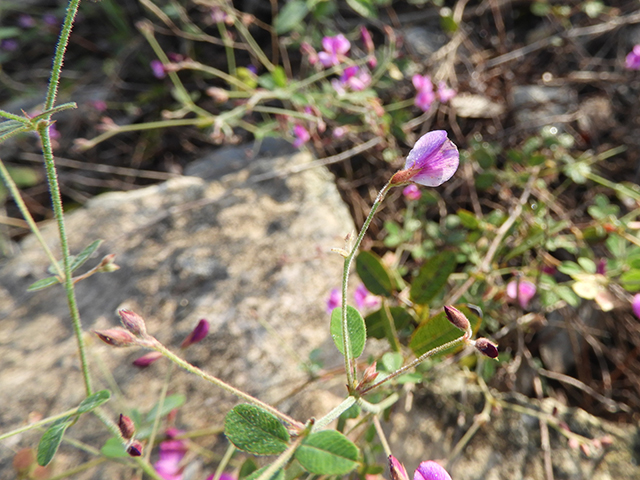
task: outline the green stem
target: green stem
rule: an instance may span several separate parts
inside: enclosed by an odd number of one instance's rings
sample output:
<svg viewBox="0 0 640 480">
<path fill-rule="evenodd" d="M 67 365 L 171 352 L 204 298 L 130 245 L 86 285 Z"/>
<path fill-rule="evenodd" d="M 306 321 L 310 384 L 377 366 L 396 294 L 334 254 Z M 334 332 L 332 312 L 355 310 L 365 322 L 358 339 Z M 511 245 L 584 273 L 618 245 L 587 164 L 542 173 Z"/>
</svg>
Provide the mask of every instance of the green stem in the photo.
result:
<svg viewBox="0 0 640 480">
<path fill-rule="evenodd" d="M 465 341 L 467 337 L 464 335 L 453 340 L 428 351 L 408 364 L 402 367 L 383 379 L 371 386 L 360 391 L 360 394 L 363 395 L 376 388 L 386 382 L 396 377 L 421 363 L 428 358 L 447 349 Z"/>
<path fill-rule="evenodd" d="M 394 393 L 382 401 L 376 404 L 368 402 L 361 398 L 359 398 L 357 403 L 364 410 L 375 415 L 379 414 L 397 402 L 399 398 L 398 394 L 394 392 Z"/>
<path fill-rule="evenodd" d="M 272 478 L 276 472 L 286 464 L 293 455 L 302 442 L 307 436 L 303 434 L 298 437 L 259 477 L 255 480 L 268 480 Z"/>
<path fill-rule="evenodd" d="M 71 262 L 69 249 L 64 220 L 63 209 L 61 197 L 49 134 L 49 121 L 39 121 L 38 130 L 42 145 L 42 150 L 47 174 L 47 178 L 55 217 L 58 229 L 64 274 L 63 279 L 74 332 L 76 338 L 83 376 L 85 385 L 86 395 L 89 396 L 93 393 L 91 384 L 91 380 L 80 318 L 76 300 L 71 268 Z"/>
<path fill-rule="evenodd" d="M 73 414 L 77 412 L 77 407 L 53 416 L 51 416 L 34 423 L 24 426 L 1 435 L 0 436 L 0 440 L 4 440 L 4 439 L 23 432 L 42 426 L 60 419 Z"/>
<path fill-rule="evenodd" d="M 227 62 L 229 74 L 233 77 L 236 77 L 236 65 L 233 46 L 232 47 L 232 42 L 228 34 L 224 21 L 219 21 L 217 25 L 220 36 L 224 43 Z"/>
<path fill-rule="evenodd" d="M 285 422 L 299 429 L 304 428 L 304 425 L 268 404 L 236 388 L 192 365 L 176 355 L 158 342 L 156 341 L 148 347 L 159 352 L 164 356 L 182 368 L 240 398 L 264 409 L 271 413 Z"/>
<path fill-rule="evenodd" d="M 229 445 L 223 457 L 219 463 L 214 474 L 213 480 L 219 480 L 221 476 L 232 457 L 236 449 L 233 444 L 229 443 Z"/>
<path fill-rule="evenodd" d="M 30 122 L 27 118 L 16 115 L 6 111 L 0 109 L 0 117 L 2 117 L 20 122 L 20 123 L 27 124 L 27 126 Z"/>
<path fill-rule="evenodd" d="M 341 305 L 342 321 L 343 349 L 345 360 L 345 366 L 347 378 L 347 385 L 349 389 L 355 388 L 355 376 L 353 370 L 347 320 L 347 292 L 350 269 L 354 258 L 369 226 L 379 206 L 392 185 L 389 181 L 379 192 L 363 225 L 361 230 L 344 262 L 342 285 L 342 307 Z"/>
<path fill-rule="evenodd" d="M 344 400 L 337 406 L 324 416 L 315 422 L 312 428 L 312 432 L 318 431 L 323 428 L 341 415 L 345 411 L 355 404 L 357 400 L 355 396 L 349 396 Z"/>
<path fill-rule="evenodd" d="M 0 176 L 9 190 L 13 199 L 18 207 L 23 217 L 29 226 L 30 229 L 40 244 L 60 278 L 61 280 L 64 278 L 64 274 L 58 262 L 49 248 L 41 234 L 41 233 L 22 198 L 19 190 L 2 161 L 0 159 Z"/>
</svg>

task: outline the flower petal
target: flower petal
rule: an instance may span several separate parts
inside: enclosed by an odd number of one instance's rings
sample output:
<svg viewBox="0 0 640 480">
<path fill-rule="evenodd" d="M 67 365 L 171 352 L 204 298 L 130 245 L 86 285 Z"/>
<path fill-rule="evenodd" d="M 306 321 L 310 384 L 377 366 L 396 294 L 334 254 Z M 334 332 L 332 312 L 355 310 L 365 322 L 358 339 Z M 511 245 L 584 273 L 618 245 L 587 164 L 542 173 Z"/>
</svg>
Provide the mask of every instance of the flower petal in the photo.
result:
<svg viewBox="0 0 640 480">
<path fill-rule="evenodd" d="M 451 477 L 445 469 L 437 463 L 433 461 L 426 461 L 421 463 L 414 473 L 414 480 L 452 480 Z"/>
<path fill-rule="evenodd" d="M 432 133 L 437 133 L 439 136 L 434 136 L 421 143 L 421 142 L 428 134 L 422 137 L 418 142 L 407 158 L 405 169 L 410 167 L 421 170 L 410 180 L 423 185 L 432 187 L 439 186 L 451 178 L 458 168 L 459 164 L 459 155 L 457 147 L 450 140 L 446 138 L 446 132 L 442 131 L 429 132 Z"/>
</svg>

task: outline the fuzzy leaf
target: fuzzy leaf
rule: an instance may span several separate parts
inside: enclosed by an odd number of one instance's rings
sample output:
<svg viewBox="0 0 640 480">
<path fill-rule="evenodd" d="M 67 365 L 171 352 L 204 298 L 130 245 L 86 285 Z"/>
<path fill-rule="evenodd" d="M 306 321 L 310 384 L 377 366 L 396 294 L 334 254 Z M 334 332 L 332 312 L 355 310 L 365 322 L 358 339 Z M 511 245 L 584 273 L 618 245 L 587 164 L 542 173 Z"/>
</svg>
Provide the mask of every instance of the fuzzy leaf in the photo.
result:
<svg viewBox="0 0 640 480">
<path fill-rule="evenodd" d="M 36 291 L 44 289 L 48 287 L 59 283 L 58 277 L 46 277 L 35 282 L 28 287 L 26 291 Z"/>
<path fill-rule="evenodd" d="M 351 306 L 347 306 L 347 325 L 349 336 L 351 358 L 356 358 L 362 354 L 366 341 L 366 327 L 365 322 L 358 310 Z M 344 346 L 342 330 L 341 308 L 337 307 L 332 311 L 330 329 L 331 335 L 339 351 L 344 355 Z"/>
<path fill-rule="evenodd" d="M 413 281 L 410 291 L 411 300 L 419 304 L 428 304 L 446 285 L 449 275 L 454 272 L 457 264 L 455 253 L 450 251 L 443 251 L 430 258 L 421 268 L 417 276 Z"/>
<path fill-rule="evenodd" d="M 105 403 L 109 400 L 111 395 L 109 390 L 101 390 L 84 399 L 78 407 L 78 413 L 85 413 L 90 411 Z"/>
<path fill-rule="evenodd" d="M 103 446 L 100 451 L 105 457 L 112 458 L 118 458 L 129 457 L 122 442 L 118 438 L 112 437 L 107 440 Z"/>
<path fill-rule="evenodd" d="M 293 0 L 285 4 L 278 14 L 274 21 L 275 32 L 280 35 L 287 33 L 292 30 L 297 26 L 301 24 L 308 12 L 308 7 L 306 2 L 301 0 Z"/>
<path fill-rule="evenodd" d="M 311 473 L 319 475 L 344 475 L 356 468 L 358 464 L 358 460 L 359 452 L 357 446 L 340 433 L 334 430 L 325 430 L 310 435 L 298 449 L 295 454 L 295 458 L 300 462 L 301 466 Z"/>
<path fill-rule="evenodd" d="M 167 415 L 174 409 L 178 408 L 184 404 L 186 400 L 185 395 L 179 394 L 174 394 L 166 397 L 159 417 L 163 417 Z M 153 422 L 155 418 L 158 406 L 157 403 L 148 414 L 146 418 L 146 422 Z"/>
<path fill-rule="evenodd" d="M 67 416 L 53 423 L 45 432 L 41 438 L 38 446 L 37 459 L 38 465 L 45 466 L 49 464 L 55 455 L 61 442 L 66 429 L 73 423 L 72 416 Z"/>
<path fill-rule="evenodd" d="M 277 417 L 257 406 L 246 404 L 240 404 L 233 408 L 227 415 L 225 419 L 225 433 L 231 443 L 240 450 L 257 455 L 275 455 L 283 452 L 288 446 L 290 437 L 286 429 Z"/>
<path fill-rule="evenodd" d="M 430 350 L 462 336 L 463 332 L 459 329 L 453 326 L 448 320 L 445 313 L 442 312 L 428 319 L 419 326 L 412 336 L 409 346 L 416 356 L 420 356 Z M 472 330 L 475 334 L 480 327 L 481 319 L 468 308 L 465 306 L 457 306 L 457 308 L 466 315 L 471 325 Z M 460 349 L 462 345 L 458 345 L 439 353 L 435 356 L 447 355 Z"/>
<path fill-rule="evenodd" d="M 391 278 L 379 257 L 373 253 L 368 251 L 361 251 L 356 258 L 356 270 L 360 278 L 370 292 L 375 295 L 379 295 L 388 297 L 392 295 L 393 289 Z"/>
</svg>

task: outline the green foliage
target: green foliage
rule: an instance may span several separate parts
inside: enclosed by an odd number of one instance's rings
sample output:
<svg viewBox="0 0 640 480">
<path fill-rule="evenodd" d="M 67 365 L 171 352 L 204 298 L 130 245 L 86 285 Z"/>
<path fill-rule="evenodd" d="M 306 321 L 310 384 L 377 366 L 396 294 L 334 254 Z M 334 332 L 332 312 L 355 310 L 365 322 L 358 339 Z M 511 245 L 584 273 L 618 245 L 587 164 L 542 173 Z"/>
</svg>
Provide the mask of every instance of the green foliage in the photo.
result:
<svg viewBox="0 0 640 480">
<path fill-rule="evenodd" d="M 227 415 L 225 419 L 225 434 L 231 443 L 240 450 L 257 455 L 275 455 L 285 451 L 290 440 L 287 430 L 274 415 L 254 405 L 242 404 L 233 408 Z"/>
<path fill-rule="evenodd" d="M 300 463 L 304 469 L 311 473 L 319 475 L 343 475 L 348 473 L 358 466 L 358 462 L 359 452 L 357 446 L 339 432 L 332 430 L 324 430 L 310 435 L 296 451 L 295 457 Z"/>
<path fill-rule="evenodd" d="M 416 356 L 420 356 L 428 351 L 438 347 L 463 335 L 462 331 L 452 325 L 448 320 L 444 312 L 440 312 L 424 321 L 416 330 L 412 336 L 410 341 L 409 346 Z M 466 306 L 458 306 L 456 307 L 466 315 L 471 325 L 474 335 L 478 330 L 482 320 Z M 463 345 L 459 345 L 447 349 L 436 355 L 441 356 L 450 354 L 460 350 Z"/>
<path fill-rule="evenodd" d="M 366 341 L 366 325 L 364 320 L 358 310 L 351 306 L 347 306 L 347 327 L 349 338 L 351 357 L 356 358 L 360 356 L 364 349 Z M 342 329 L 341 307 L 333 309 L 331 316 L 330 331 L 334 342 L 339 351 L 344 355 L 344 340 Z"/>
<path fill-rule="evenodd" d="M 106 390 L 101 390 L 88 397 L 79 404 L 78 409 L 78 413 L 80 414 L 88 412 L 96 408 L 105 403 L 110 399 L 111 395 L 110 391 Z"/>
<path fill-rule="evenodd" d="M 420 304 L 427 304 L 441 292 L 447 284 L 448 278 L 455 270 L 457 262 L 455 253 L 448 251 L 444 251 L 431 258 L 421 267 L 419 272 L 411 286 L 410 295 L 413 302 Z"/>
<path fill-rule="evenodd" d="M 375 295 L 380 295 L 388 297 L 392 295 L 393 289 L 391 278 L 386 268 L 379 257 L 370 251 L 361 251 L 356 258 L 356 270 L 360 278 L 368 290 Z"/>
<path fill-rule="evenodd" d="M 38 465 L 45 466 L 49 464 L 55 455 L 63 438 L 64 434 L 68 427 L 74 423 L 74 416 L 67 416 L 53 423 L 45 432 L 41 438 L 38 446 L 37 457 Z"/>
</svg>

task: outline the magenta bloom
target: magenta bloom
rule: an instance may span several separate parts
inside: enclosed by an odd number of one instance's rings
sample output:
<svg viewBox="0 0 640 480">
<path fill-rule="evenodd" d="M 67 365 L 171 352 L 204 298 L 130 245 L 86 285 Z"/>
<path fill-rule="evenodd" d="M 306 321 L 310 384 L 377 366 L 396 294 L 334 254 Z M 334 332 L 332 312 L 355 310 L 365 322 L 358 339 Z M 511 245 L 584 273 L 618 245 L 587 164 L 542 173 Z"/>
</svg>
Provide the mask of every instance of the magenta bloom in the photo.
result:
<svg viewBox="0 0 640 480">
<path fill-rule="evenodd" d="M 436 98 L 435 94 L 433 91 L 433 85 L 431 79 L 428 75 L 421 75 L 417 74 L 412 77 L 412 82 L 417 91 L 416 97 L 414 103 L 419 108 L 424 111 L 428 111 L 431 105 Z"/>
<path fill-rule="evenodd" d="M 414 183 L 408 185 L 404 188 L 402 193 L 407 200 L 418 200 L 420 199 L 422 194 L 420 190 Z"/>
<path fill-rule="evenodd" d="M 150 66 L 152 70 L 153 74 L 156 78 L 161 79 L 165 77 L 166 73 L 163 65 L 161 61 L 159 60 L 153 60 L 150 62 Z"/>
<path fill-rule="evenodd" d="M 452 480 L 447 471 L 437 463 L 433 461 L 426 461 L 421 463 L 414 473 L 414 480 Z M 405 468 L 396 458 L 390 455 L 389 460 L 390 471 L 392 480 L 408 480 L 408 476 Z"/>
<path fill-rule="evenodd" d="M 298 148 L 310 140 L 310 135 L 306 128 L 299 124 L 296 124 L 293 128 L 293 133 L 296 139 L 293 143 L 294 147 Z"/>
<path fill-rule="evenodd" d="M 437 94 L 439 99 L 441 103 L 446 103 L 456 96 L 456 91 L 450 88 L 443 82 L 439 82 L 438 87 Z"/>
<path fill-rule="evenodd" d="M 237 480 L 236 476 L 232 474 L 227 472 L 224 472 L 220 475 L 219 480 Z M 215 474 L 213 474 L 206 478 L 208 479 L 205 480 L 213 480 L 215 476 Z"/>
<path fill-rule="evenodd" d="M 159 359 L 162 358 L 162 354 L 156 351 L 152 351 L 140 357 L 133 361 L 133 365 L 142 368 L 146 368 Z"/>
<path fill-rule="evenodd" d="M 410 182 L 414 182 L 426 186 L 434 187 L 440 185 L 451 178 L 459 166 L 459 154 L 456 146 L 447 137 L 447 133 L 442 130 L 437 130 L 425 134 L 417 141 L 407 157 L 404 169 L 394 174 L 391 180 L 392 185 L 399 185 Z"/>
<path fill-rule="evenodd" d="M 350 43 L 342 33 L 333 37 L 324 37 L 322 40 L 322 44 L 324 51 L 318 53 L 318 58 L 324 67 L 329 67 L 337 65 L 340 63 L 342 57 L 347 54 L 350 48 Z"/>
<path fill-rule="evenodd" d="M 640 44 L 634 46 L 632 51 L 626 56 L 625 67 L 631 70 L 640 70 Z"/>
<path fill-rule="evenodd" d="M 507 296 L 510 298 L 518 301 L 522 309 L 527 309 L 529 303 L 536 293 L 536 286 L 532 282 L 520 279 L 522 280 L 513 280 L 507 284 Z"/>
<path fill-rule="evenodd" d="M 194 329 L 184 340 L 181 345 L 181 348 L 186 348 L 194 344 L 199 342 L 205 338 L 209 331 L 209 322 L 205 319 L 201 319 L 197 325 Z"/>
<path fill-rule="evenodd" d="M 370 293 L 364 284 L 360 284 L 356 289 L 354 293 L 354 298 L 356 305 L 360 310 L 367 309 L 372 309 L 376 308 L 380 305 L 381 301 L 379 297 Z"/>
<path fill-rule="evenodd" d="M 340 306 L 342 302 L 342 296 L 340 288 L 335 288 L 331 290 L 329 297 L 327 301 L 327 312 L 330 313 L 336 308 Z"/>
<path fill-rule="evenodd" d="M 187 451 L 187 444 L 182 440 L 165 440 L 159 444 L 159 460 L 153 465 L 159 475 L 166 480 L 183 480 L 183 466 L 181 462 Z"/>
<path fill-rule="evenodd" d="M 363 90 L 370 85 L 371 81 L 371 76 L 368 71 L 357 66 L 351 66 L 346 68 L 343 74 L 340 79 L 343 83 L 347 85 L 354 91 L 359 91 Z"/>
<path fill-rule="evenodd" d="M 640 293 L 638 294 L 637 294 L 633 297 L 632 306 L 633 311 L 635 315 L 639 318 L 640 318 Z"/>
<path fill-rule="evenodd" d="M 18 18 L 18 24 L 21 28 L 25 29 L 32 28 L 36 25 L 36 23 L 33 17 L 29 15 L 25 14 L 21 14 Z"/>
</svg>

